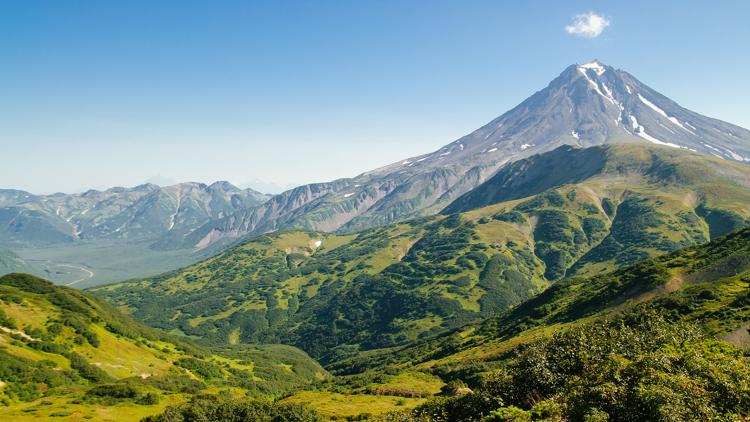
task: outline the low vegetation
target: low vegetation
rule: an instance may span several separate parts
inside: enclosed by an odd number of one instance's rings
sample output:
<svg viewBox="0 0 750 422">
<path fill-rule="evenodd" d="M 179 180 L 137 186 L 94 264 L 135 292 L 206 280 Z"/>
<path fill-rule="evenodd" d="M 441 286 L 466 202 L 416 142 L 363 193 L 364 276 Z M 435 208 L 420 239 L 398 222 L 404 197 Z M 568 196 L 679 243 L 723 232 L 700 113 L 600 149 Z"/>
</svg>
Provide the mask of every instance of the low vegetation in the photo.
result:
<svg viewBox="0 0 750 422">
<path fill-rule="evenodd" d="M 208 422 L 250 421 L 257 422 L 313 422 L 322 421 L 315 411 L 307 409 L 301 406 L 285 404 L 276 404 L 267 402 L 250 400 L 230 399 L 224 397 L 208 396 L 201 396 L 193 398 L 189 403 L 167 408 L 165 412 L 159 415 L 145 418 L 142 422 L 191 422 L 195 421 Z"/>
<path fill-rule="evenodd" d="M 409 412 L 385 415 L 380 421 L 497 421 L 566 420 L 605 421 L 660 420 L 736 420 L 750 414 L 750 365 L 746 351 L 711 337 L 690 324 L 676 323 L 654 312 L 632 312 L 614 319 L 584 324 L 522 347 L 497 370 L 482 374 L 478 389 L 456 397 L 445 397 L 433 400 Z"/>
</svg>

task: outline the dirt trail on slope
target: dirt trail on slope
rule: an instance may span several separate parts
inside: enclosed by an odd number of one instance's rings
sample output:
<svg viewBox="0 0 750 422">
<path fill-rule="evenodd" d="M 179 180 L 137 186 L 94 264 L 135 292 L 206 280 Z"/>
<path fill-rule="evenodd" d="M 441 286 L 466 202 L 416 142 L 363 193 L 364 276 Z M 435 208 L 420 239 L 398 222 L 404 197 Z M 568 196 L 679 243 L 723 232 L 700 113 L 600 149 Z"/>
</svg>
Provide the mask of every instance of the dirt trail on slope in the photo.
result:
<svg viewBox="0 0 750 422">
<path fill-rule="evenodd" d="M 670 278 L 668 282 L 663 285 L 651 290 L 644 293 L 635 298 L 635 303 L 641 303 L 650 300 L 659 295 L 668 294 L 680 290 L 685 283 L 685 281 L 681 274 L 677 274 Z"/>
</svg>

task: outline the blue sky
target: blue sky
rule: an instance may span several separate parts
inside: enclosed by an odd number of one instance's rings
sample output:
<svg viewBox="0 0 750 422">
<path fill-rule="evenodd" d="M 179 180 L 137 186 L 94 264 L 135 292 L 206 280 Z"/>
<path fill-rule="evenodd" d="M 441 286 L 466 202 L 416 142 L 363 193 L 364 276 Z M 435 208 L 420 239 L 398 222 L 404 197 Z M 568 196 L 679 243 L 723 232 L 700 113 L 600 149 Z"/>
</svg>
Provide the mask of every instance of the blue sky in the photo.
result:
<svg viewBox="0 0 750 422">
<path fill-rule="evenodd" d="M 40 193 L 137 184 L 147 180 L 203 181 L 226 180 L 239 184 L 258 179 L 284 185 L 346 177 L 437 148 L 477 128 L 545 86 L 567 66 L 596 58 L 629 72 L 685 107 L 749 128 L 750 2 L 742 1 L 543 1 L 531 2 L 489 1 L 126 1 L 69 1 L 7 0 L 0 3 L 0 187 L 24 189 Z M 594 11 L 610 23 L 598 36 L 588 38 L 565 32 L 576 15 Z"/>
</svg>

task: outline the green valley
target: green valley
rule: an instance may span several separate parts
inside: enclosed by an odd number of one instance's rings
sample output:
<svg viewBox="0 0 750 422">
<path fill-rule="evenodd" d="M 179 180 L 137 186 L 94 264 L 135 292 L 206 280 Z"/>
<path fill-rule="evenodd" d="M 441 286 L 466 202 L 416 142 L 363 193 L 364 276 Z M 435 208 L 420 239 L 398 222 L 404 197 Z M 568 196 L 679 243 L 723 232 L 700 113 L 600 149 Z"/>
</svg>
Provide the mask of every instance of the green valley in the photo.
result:
<svg viewBox="0 0 750 422">
<path fill-rule="evenodd" d="M 212 344 L 279 342 L 296 345 L 327 364 L 368 350 L 397 346 L 464 325 L 479 318 L 495 315 L 518 305 L 563 277 L 595 275 L 706 241 L 746 225 L 750 211 L 750 168 L 678 149 L 635 144 L 622 144 L 579 149 L 567 147 L 514 163 L 480 186 L 475 192 L 505 192 L 497 198 L 470 193 L 459 199 L 445 211 L 459 211 L 351 234 L 304 232 L 278 232 L 252 238 L 203 262 L 153 278 L 99 287 L 91 290 L 147 324 L 179 334 L 198 337 Z M 571 162 L 585 163 L 585 169 L 567 177 Z M 546 179 L 536 176 L 545 174 L 556 176 Z"/>
</svg>

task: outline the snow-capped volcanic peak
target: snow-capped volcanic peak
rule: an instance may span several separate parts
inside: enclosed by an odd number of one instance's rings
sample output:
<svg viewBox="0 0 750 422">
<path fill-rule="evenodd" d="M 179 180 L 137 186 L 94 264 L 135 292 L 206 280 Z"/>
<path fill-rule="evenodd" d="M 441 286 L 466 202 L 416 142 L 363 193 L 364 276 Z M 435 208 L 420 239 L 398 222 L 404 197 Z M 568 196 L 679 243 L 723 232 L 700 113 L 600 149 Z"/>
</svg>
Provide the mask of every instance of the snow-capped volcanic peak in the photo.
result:
<svg viewBox="0 0 750 422">
<path fill-rule="evenodd" d="M 584 72 L 590 69 L 592 70 L 599 76 L 600 76 L 607 71 L 604 65 L 597 60 L 596 59 L 592 61 L 578 66 L 578 68 L 583 70 Z"/>
<path fill-rule="evenodd" d="M 611 67 L 596 59 L 587 63 L 570 65 L 545 88 L 537 92 L 514 108 L 475 131 L 430 154 L 403 160 L 397 167 L 410 173 L 455 164 L 462 168 L 466 166 L 495 167 L 514 160 L 553 149 L 562 144 L 571 144 L 583 147 L 616 142 L 646 142 L 704 153 L 735 161 L 750 161 L 750 131 L 690 111 L 646 85 L 625 71 Z M 396 169 L 390 166 L 370 173 L 381 174 Z"/>
<path fill-rule="evenodd" d="M 750 161 L 750 131 L 733 125 L 703 116 L 686 109 L 643 83 L 625 71 L 611 67 L 597 60 L 570 66 L 545 87 L 511 110 L 474 132 L 456 141 L 453 145 L 464 145 L 466 149 L 451 148 L 450 160 L 489 160 L 487 152 L 492 151 L 491 159 L 502 163 L 556 148 L 561 144 L 574 144 L 582 147 L 615 142 L 646 142 L 704 153 L 735 161 Z M 519 148 L 518 145 L 534 145 L 534 148 Z"/>
</svg>

